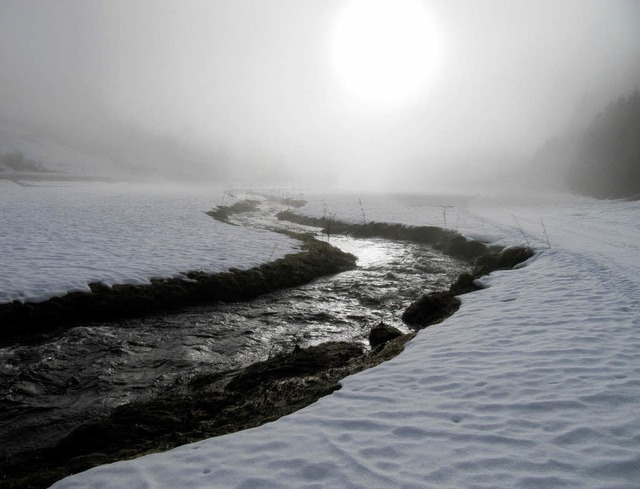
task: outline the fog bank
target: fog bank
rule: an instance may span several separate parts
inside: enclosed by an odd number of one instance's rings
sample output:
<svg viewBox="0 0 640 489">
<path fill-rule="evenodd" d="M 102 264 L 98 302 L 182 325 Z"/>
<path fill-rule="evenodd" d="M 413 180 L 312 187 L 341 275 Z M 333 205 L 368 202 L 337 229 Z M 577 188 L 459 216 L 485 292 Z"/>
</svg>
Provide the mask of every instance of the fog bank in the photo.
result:
<svg viewBox="0 0 640 489">
<path fill-rule="evenodd" d="M 392 106 L 354 96 L 354 87 L 347 88 L 336 71 L 334 38 L 336 26 L 350 2 L 337 0 L 132 1 L 36 0 L 5 0 L 0 6 L 0 124 L 28 129 L 30 133 L 108 157 L 114 166 L 128 175 L 226 181 L 363 186 L 385 189 L 417 188 L 427 190 L 464 177 L 473 182 L 515 172 L 549 137 L 584 122 L 611 99 L 631 91 L 640 81 L 640 3 L 629 0 L 462 1 L 428 0 L 421 2 L 429 21 L 424 28 L 432 30 L 431 45 L 420 62 L 431 63 L 428 79 L 415 95 Z M 379 28 L 390 47 L 400 34 Z M 355 24 L 353 38 L 364 35 Z"/>
</svg>

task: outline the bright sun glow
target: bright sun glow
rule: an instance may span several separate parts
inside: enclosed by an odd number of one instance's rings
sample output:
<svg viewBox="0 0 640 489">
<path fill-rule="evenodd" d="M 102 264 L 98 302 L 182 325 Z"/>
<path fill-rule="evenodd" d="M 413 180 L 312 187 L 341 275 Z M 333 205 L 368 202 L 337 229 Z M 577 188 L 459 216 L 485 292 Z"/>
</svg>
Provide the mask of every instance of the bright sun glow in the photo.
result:
<svg viewBox="0 0 640 489">
<path fill-rule="evenodd" d="M 331 41 L 331 57 L 335 71 L 343 86 L 358 98 L 377 105 L 399 105 L 422 93 L 434 73 L 438 48 L 437 37 L 432 19 L 421 0 L 352 0 L 342 13 L 336 24 Z"/>
</svg>

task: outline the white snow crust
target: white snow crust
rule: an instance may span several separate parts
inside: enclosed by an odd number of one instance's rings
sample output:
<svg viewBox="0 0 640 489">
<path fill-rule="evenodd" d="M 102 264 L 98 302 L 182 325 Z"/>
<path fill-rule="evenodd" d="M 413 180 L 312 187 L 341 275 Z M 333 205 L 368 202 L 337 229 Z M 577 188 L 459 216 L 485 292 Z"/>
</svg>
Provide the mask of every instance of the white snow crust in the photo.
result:
<svg viewBox="0 0 640 489">
<path fill-rule="evenodd" d="M 640 485 L 640 204 L 636 202 L 599 202 L 569 196 L 537 203 L 473 199 L 448 200 L 448 223 L 467 235 L 484 236 L 506 244 L 522 244 L 526 237 L 540 252 L 518 270 L 497 272 L 482 280 L 487 288 L 464 296 L 461 310 L 444 322 L 421 331 L 399 356 L 377 367 L 344 379 L 342 389 L 298 412 L 261 427 L 188 445 L 163 453 L 99 467 L 56 483 L 55 489 L 90 488 L 350 488 L 426 488 L 443 489 L 550 488 L 637 489 Z M 390 198 L 363 201 L 367 219 L 442 226 L 442 200 L 416 198 L 413 206 Z M 349 215 L 355 220 L 363 219 L 356 199 L 331 199 L 337 218 Z M 320 200 L 309 208 L 316 213 L 326 212 Z"/>
<path fill-rule="evenodd" d="M 206 215 L 222 198 L 220 189 L 136 184 L 89 183 L 57 184 L 34 183 L 25 187 L 0 179 L 0 303 L 13 301 L 38 302 L 73 291 L 89 291 L 88 283 L 99 282 L 109 285 L 120 284 L 147 284 L 151 278 L 181 277 L 184 272 L 195 270 L 213 273 L 235 268 L 246 269 L 283 256 L 295 250 L 297 242 L 285 236 L 267 231 L 223 224 Z"/>
</svg>

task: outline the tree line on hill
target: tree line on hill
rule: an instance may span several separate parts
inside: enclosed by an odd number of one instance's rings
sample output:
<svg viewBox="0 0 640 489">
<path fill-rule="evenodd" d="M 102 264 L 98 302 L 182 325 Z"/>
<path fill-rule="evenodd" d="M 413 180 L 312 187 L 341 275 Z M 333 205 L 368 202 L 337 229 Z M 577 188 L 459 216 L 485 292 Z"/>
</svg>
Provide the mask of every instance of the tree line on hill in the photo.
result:
<svg viewBox="0 0 640 489">
<path fill-rule="evenodd" d="M 601 198 L 640 198 L 640 92 L 637 87 L 629 96 L 621 97 L 598 114 L 583 132 L 565 135 L 551 139 L 537 152 L 533 159 L 533 166 L 540 172 L 560 182 L 562 186 L 574 192 Z"/>
</svg>

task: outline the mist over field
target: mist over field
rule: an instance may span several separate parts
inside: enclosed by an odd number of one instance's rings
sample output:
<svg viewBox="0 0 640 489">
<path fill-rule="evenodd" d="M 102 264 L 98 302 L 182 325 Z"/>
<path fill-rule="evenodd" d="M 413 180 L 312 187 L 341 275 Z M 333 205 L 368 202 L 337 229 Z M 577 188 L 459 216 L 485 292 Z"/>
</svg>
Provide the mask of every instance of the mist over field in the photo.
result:
<svg viewBox="0 0 640 489">
<path fill-rule="evenodd" d="M 325 0 L 144 1 L 6 0 L 0 6 L 0 156 L 16 151 L 16 136 L 49 142 L 97 158 L 99 170 L 137 179 L 206 180 L 225 182 L 272 183 L 434 191 L 445 185 L 531 180 L 530 160 L 552 137 L 584 129 L 612 100 L 631 94 L 640 81 L 640 3 L 631 0 L 493 1 L 405 0 L 401 2 Z M 554 161 L 546 163 L 545 172 L 553 171 Z"/>
</svg>

